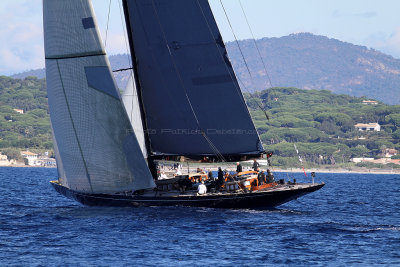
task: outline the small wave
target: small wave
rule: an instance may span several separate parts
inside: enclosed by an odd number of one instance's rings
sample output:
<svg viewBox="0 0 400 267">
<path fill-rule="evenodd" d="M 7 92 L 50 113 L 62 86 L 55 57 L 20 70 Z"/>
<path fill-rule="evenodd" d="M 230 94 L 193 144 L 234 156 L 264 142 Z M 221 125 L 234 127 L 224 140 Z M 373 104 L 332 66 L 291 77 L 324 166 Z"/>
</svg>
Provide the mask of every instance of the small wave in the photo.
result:
<svg viewBox="0 0 400 267">
<path fill-rule="evenodd" d="M 230 212 L 237 213 L 256 214 L 269 214 L 267 213 L 276 214 L 274 213 L 283 214 L 297 214 L 295 215 L 307 214 L 307 212 L 297 210 L 285 209 L 274 208 L 271 208 L 267 209 L 232 209 L 227 211 Z"/>
<path fill-rule="evenodd" d="M 321 231 L 326 232 L 324 231 L 343 232 L 362 233 L 380 231 L 400 231 L 400 226 L 386 225 L 369 225 L 351 224 L 347 224 L 333 221 L 329 221 L 321 224 L 319 222 L 318 227 L 319 227 Z"/>
<path fill-rule="evenodd" d="M 369 203 L 367 202 L 357 201 L 351 200 L 346 203 L 350 204 L 359 205 L 365 205 Z"/>
<path fill-rule="evenodd" d="M 349 227 L 349 228 L 345 230 L 347 230 L 352 232 L 365 233 L 371 232 L 384 231 L 400 231 L 400 227 Z"/>
<path fill-rule="evenodd" d="M 376 231 L 400 231 L 400 227 L 376 227 L 378 228 L 373 228 L 369 230 Z"/>
</svg>

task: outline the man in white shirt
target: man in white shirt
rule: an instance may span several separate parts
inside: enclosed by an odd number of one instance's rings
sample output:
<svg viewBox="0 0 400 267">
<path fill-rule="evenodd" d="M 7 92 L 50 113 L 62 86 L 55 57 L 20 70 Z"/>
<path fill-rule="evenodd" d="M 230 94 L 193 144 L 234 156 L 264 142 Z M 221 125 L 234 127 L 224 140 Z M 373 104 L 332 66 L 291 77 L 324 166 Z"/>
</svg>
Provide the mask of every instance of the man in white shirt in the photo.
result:
<svg viewBox="0 0 400 267">
<path fill-rule="evenodd" d="M 206 194 L 207 190 L 207 187 L 205 185 L 203 180 L 200 185 L 199 183 L 197 195 L 199 195 Z"/>
</svg>

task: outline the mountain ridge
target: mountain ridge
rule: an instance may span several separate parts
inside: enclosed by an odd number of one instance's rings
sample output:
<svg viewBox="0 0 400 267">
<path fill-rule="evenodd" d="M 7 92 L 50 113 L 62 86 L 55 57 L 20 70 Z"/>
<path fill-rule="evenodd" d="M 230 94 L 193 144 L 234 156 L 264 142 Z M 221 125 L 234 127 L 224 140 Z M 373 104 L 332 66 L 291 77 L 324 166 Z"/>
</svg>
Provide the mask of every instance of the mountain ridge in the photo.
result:
<svg viewBox="0 0 400 267">
<path fill-rule="evenodd" d="M 262 63 L 258 55 L 253 39 L 239 40 L 240 47 L 244 55 L 253 78 L 250 78 L 239 50 L 235 42 L 227 42 L 226 47 L 231 61 L 237 76 L 249 92 L 261 91 L 271 87 L 293 87 L 304 89 L 329 90 L 338 94 L 347 94 L 355 96 L 364 96 L 382 101 L 388 104 L 400 104 L 400 60 L 371 48 L 353 44 L 324 36 L 307 33 L 298 33 L 281 37 L 263 38 L 256 40 L 257 44 L 267 68 L 268 74 L 272 81 L 272 86 L 269 82 Z M 130 67 L 129 58 L 126 54 L 110 55 L 110 63 L 113 70 Z M 42 78 L 45 74 L 44 69 L 39 69 L 10 76 L 16 78 L 24 78 L 28 76 L 43 75 L 37 77 Z M 114 73 L 119 88 L 125 88 L 129 72 Z"/>
</svg>

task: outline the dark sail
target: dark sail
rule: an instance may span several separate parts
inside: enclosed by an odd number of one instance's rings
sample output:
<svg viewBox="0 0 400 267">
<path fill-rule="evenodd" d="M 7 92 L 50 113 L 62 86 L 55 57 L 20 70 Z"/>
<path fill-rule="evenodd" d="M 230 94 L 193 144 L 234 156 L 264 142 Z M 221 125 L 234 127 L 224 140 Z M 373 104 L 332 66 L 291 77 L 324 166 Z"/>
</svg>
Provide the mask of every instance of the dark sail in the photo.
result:
<svg viewBox="0 0 400 267">
<path fill-rule="evenodd" d="M 141 98 L 142 110 L 151 155 L 211 156 L 219 153 L 225 156 L 258 155 L 263 151 L 259 138 L 245 103 L 231 65 L 221 36 L 207 0 L 125 0 L 124 5 L 136 77 L 138 84 L 138 94 Z"/>
</svg>

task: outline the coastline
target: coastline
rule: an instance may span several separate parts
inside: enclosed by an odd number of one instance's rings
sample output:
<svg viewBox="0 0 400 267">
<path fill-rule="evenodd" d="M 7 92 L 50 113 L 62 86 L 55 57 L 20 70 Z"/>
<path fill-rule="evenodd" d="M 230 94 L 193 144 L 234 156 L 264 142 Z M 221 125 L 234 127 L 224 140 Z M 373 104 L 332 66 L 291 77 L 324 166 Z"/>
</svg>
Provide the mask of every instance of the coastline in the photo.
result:
<svg viewBox="0 0 400 267">
<path fill-rule="evenodd" d="M 20 164 L 13 164 L 5 165 L 1 165 L 0 168 L 4 167 L 13 168 L 58 168 L 55 166 L 34 166 L 26 165 L 22 163 Z"/>
<path fill-rule="evenodd" d="M 366 169 L 360 168 L 354 169 L 334 168 L 328 169 L 320 168 L 322 169 L 316 168 L 312 168 L 308 169 L 305 169 L 306 173 L 308 174 L 312 172 L 319 173 L 345 173 L 368 174 L 400 174 L 400 169 Z M 20 164 L 11 164 L 7 166 L 0 166 L 0 167 L 23 168 L 58 168 L 53 166 L 30 166 L 22 163 Z M 275 168 L 271 167 L 272 172 L 279 172 L 286 173 L 284 172 L 293 173 L 303 173 L 303 170 L 300 168 L 293 168 L 287 169 Z M 219 167 L 215 166 L 211 166 L 203 167 L 203 169 L 216 169 Z M 190 167 L 190 171 L 193 172 L 195 171 L 195 167 Z M 185 168 L 183 168 L 183 172 L 185 172 Z M 232 167 L 227 169 L 233 169 Z M 165 171 L 168 172 L 170 171 Z"/>
<path fill-rule="evenodd" d="M 345 169 L 341 168 L 333 169 L 325 169 L 311 168 L 309 169 L 305 169 L 306 173 L 312 173 L 310 172 L 321 173 L 346 173 L 367 174 L 400 174 L 400 169 L 360 169 L 362 168 L 356 169 Z M 286 172 L 303 173 L 303 170 L 299 168 L 287 169 L 271 168 L 275 172 Z"/>
</svg>

